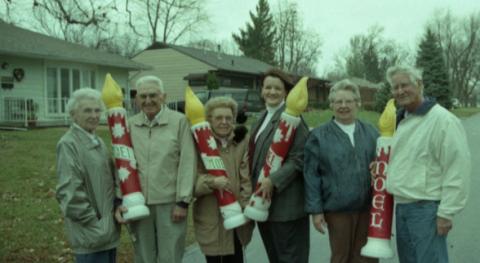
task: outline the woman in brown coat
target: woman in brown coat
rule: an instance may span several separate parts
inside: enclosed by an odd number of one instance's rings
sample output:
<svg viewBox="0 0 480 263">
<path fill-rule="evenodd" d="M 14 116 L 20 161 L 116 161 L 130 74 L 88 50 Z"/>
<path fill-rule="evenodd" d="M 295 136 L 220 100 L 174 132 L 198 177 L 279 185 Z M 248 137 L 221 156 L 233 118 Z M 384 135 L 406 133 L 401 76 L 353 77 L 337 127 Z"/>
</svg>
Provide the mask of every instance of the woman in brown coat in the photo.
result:
<svg viewBox="0 0 480 263">
<path fill-rule="evenodd" d="M 207 120 L 210 124 L 220 152 L 220 156 L 225 166 L 228 177 L 216 177 L 208 174 L 200 160 L 198 167 L 198 175 L 195 188 L 196 199 L 193 209 L 195 232 L 197 241 L 206 257 L 207 262 L 243 262 L 243 248 L 250 242 L 253 226 L 251 222 L 231 230 L 226 230 L 223 226 L 223 219 L 220 213 L 216 197 L 213 193 L 214 189 L 232 191 L 242 207 L 246 205 L 250 197 L 252 188 L 249 177 L 249 171 L 247 154 L 248 150 L 248 139 L 245 133 L 234 129 L 234 123 L 237 113 L 237 104 L 233 99 L 225 97 L 217 97 L 208 101 L 205 108 Z"/>
</svg>

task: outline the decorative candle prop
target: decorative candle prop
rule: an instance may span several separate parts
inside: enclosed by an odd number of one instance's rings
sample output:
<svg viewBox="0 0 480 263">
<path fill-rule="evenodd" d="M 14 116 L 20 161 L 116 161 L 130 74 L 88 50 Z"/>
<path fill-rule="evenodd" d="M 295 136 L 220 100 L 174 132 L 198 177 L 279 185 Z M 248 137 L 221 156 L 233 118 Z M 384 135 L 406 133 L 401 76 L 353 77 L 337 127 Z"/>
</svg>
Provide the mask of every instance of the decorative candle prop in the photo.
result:
<svg viewBox="0 0 480 263">
<path fill-rule="evenodd" d="M 272 173 L 278 170 L 282 165 L 290 147 L 295 137 L 296 130 L 301 121 L 300 115 L 307 108 L 308 100 L 307 77 L 303 77 L 288 94 L 286 101 L 286 110 L 281 114 L 279 125 L 276 129 L 272 143 L 267 154 L 266 160 L 258 179 L 255 192 L 259 189 L 261 180 L 267 177 Z M 267 220 L 268 216 L 268 211 L 272 201 L 264 199 L 259 193 L 254 193 L 251 197 L 249 202 L 244 212 L 245 216 L 256 221 L 262 222 Z"/>
<path fill-rule="evenodd" d="M 112 140 L 113 153 L 120 183 L 122 195 L 122 204 L 129 210 L 122 215 L 125 220 L 135 220 L 143 218 L 149 215 L 149 210 L 145 203 L 145 199 L 142 193 L 138 174 L 137 167 L 126 119 L 126 111 L 123 107 L 123 95 L 121 90 L 110 74 L 107 74 L 102 92 L 102 99 L 107 107 L 108 119 L 108 123 Z"/>
<path fill-rule="evenodd" d="M 228 177 L 225 168 L 223 161 L 220 157 L 220 153 L 211 129 L 210 125 L 205 118 L 204 107 L 202 103 L 193 92 L 190 87 L 187 87 L 185 95 L 185 113 L 191 124 L 191 130 L 194 136 L 195 141 L 203 163 L 206 169 L 210 175 Z M 232 192 L 225 190 L 220 191 L 216 189 L 214 193 L 217 199 L 220 211 L 224 220 L 223 222 L 224 228 L 228 230 L 245 224 L 248 220 L 242 213 L 242 209 Z"/>
<path fill-rule="evenodd" d="M 391 233 L 393 210 L 393 198 L 386 190 L 386 172 L 388 165 L 391 149 L 391 141 L 395 130 L 396 120 L 396 111 L 393 98 L 388 102 L 379 120 L 379 128 L 381 136 L 377 139 L 376 158 L 375 178 L 372 185 L 373 191 L 372 206 L 370 210 L 370 222 L 368 232 L 367 244 L 361 250 L 361 255 L 369 257 L 382 258 L 391 258 L 394 254 L 391 244 Z"/>
</svg>

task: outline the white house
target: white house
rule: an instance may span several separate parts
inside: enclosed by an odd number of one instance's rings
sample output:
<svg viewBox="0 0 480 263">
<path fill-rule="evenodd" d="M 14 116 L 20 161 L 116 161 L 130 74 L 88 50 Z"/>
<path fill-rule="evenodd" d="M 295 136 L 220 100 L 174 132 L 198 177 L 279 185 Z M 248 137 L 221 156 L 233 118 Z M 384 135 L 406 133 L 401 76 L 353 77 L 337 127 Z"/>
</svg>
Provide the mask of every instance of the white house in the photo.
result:
<svg viewBox="0 0 480 263">
<path fill-rule="evenodd" d="M 44 35 L 14 26 L 0 21 L 0 126 L 26 126 L 30 123 L 37 126 L 46 126 L 66 124 L 68 117 L 65 111 L 66 102 L 74 90 L 85 87 L 101 90 L 106 73 L 111 73 L 113 77 L 125 91 L 129 91 L 129 71 L 137 71 L 150 68 L 149 66 L 130 60 L 119 55 L 104 52 Z"/>
</svg>

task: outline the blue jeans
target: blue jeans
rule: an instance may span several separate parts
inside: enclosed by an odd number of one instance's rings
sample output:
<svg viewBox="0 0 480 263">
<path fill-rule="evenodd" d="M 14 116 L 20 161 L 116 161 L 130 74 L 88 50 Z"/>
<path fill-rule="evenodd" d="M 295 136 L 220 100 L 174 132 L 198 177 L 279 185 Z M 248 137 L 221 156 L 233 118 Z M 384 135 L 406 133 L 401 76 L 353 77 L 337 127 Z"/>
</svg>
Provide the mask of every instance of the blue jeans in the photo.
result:
<svg viewBox="0 0 480 263">
<path fill-rule="evenodd" d="M 448 257 L 446 240 L 446 236 L 441 236 L 437 234 L 437 213 L 439 201 L 421 201 L 413 203 L 396 204 L 396 235 L 398 255 L 401 263 L 444 263 L 448 262 Z"/>
<path fill-rule="evenodd" d="M 76 263 L 116 263 L 116 248 L 113 248 L 113 249 L 102 251 L 86 254 L 75 254 L 75 259 Z"/>
</svg>

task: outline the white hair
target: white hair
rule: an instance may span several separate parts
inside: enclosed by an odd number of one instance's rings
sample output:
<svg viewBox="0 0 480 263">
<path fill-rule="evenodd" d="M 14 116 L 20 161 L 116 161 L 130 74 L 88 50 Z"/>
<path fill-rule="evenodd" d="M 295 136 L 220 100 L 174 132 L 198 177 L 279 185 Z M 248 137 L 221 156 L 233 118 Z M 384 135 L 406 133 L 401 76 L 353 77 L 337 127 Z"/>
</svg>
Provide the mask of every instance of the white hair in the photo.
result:
<svg viewBox="0 0 480 263">
<path fill-rule="evenodd" d="M 355 101 L 359 103 L 361 102 L 361 98 L 359 90 L 359 88 L 356 84 L 351 81 L 347 79 L 345 79 L 335 83 L 333 87 L 330 89 L 328 99 L 330 103 L 333 103 L 336 98 L 336 93 L 341 90 L 348 91 L 352 92 L 354 96 Z"/>
<path fill-rule="evenodd" d="M 72 115 L 78 108 L 81 100 L 94 100 L 98 102 L 102 110 L 104 109 L 104 105 L 102 100 L 101 97 L 101 93 L 98 91 L 94 89 L 86 87 L 87 88 L 82 88 L 77 90 L 73 92 L 67 103 L 66 107 L 66 111 L 72 116 Z"/>
<path fill-rule="evenodd" d="M 154 84 L 159 90 L 161 94 L 165 93 L 165 92 L 162 80 L 159 78 L 155 76 L 151 75 L 147 75 L 140 77 L 136 82 L 135 86 L 137 90 L 143 85 L 147 83 Z"/>
<path fill-rule="evenodd" d="M 389 84 L 393 87 L 392 83 L 392 79 L 395 74 L 401 73 L 406 74 L 409 78 L 412 84 L 417 85 L 417 81 L 422 81 L 422 71 L 419 69 L 411 66 L 399 65 L 394 65 L 396 66 L 389 67 L 386 73 L 386 78 Z"/>
</svg>

